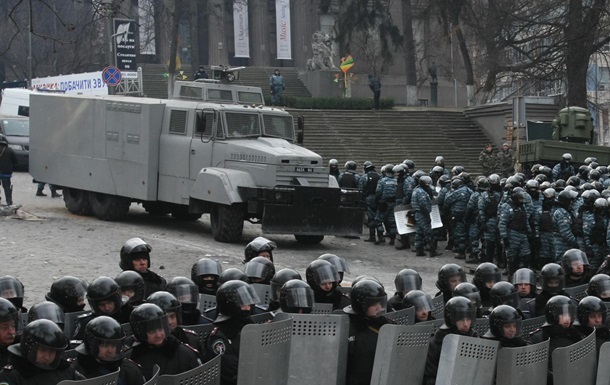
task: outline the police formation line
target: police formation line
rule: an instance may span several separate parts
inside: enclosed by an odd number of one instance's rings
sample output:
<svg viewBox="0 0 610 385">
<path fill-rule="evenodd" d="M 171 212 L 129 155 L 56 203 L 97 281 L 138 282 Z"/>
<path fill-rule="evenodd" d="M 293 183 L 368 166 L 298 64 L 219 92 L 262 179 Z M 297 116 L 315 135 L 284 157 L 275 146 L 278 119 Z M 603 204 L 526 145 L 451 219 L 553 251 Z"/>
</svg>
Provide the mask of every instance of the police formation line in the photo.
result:
<svg viewBox="0 0 610 385">
<path fill-rule="evenodd" d="M 61 381 L 96 377 L 119 370 L 119 384 L 143 384 L 153 376 L 153 368 L 158 364 L 161 374 L 182 374 L 220 355 L 222 384 L 237 384 L 241 331 L 257 314 L 267 314 L 270 321 L 280 314 L 308 314 L 321 304 L 326 304 L 334 314 L 349 317 L 348 353 L 346 359 L 346 384 L 370 384 L 379 332 L 383 325 L 394 324 L 392 313 L 413 307 L 414 323 L 434 322 L 434 312 L 441 317 L 443 324 L 430 339 L 423 380 L 425 384 L 435 383 L 444 338 L 450 334 L 479 337 L 473 326 L 478 319 L 487 318 L 489 329 L 481 337 L 498 341 L 502 347 L 515 347 L 550 340 L 550 350 L 575 343 L 594 332 L 600 344 L 610 339 L 610 332 L 606 325 L 606 302 L 610 296 L 610 281 L 605 261 L 596 272 L 591 269 L 586 253 L 578 249 L 568 249 L 559 263 L 548 263 L 540 270 L 541 282 L 538 286 L 534 271 L 524 267 L 516 270 L 509 281 L 503 281 L 501 269 L 489 261 L 476 267 L 472 283 L 467 282 L 464 270 L 458 264 L 446 264 L 439 270 L 436 285 L 440 290 L 434 297 L 422 291 L 422 278 L 415 270 L 406 268 L 397 273 L 395 280 L 396 293 L 389 299 L 381 282 L 374 277 L 360 276 L 355 279 L 350 290 L 341 287 L 343 273 L 349 273 L 346 259 L 333 254 L 323 254 L 306 268 L 304 281 L 297 271 L 289 269 L 274 270 L 273 257 L 276 243 L 259 236 L 246 246 L 243 270 L 230 268 L 223 271 L 218 257 L 206 256 L 192 265 L 191 278 L 175 277 L 168 282 L 150 269 L 152 247 L 140 238 L 129 239 L 121 249 L 119 266 L 124 270 L 114 278 L 98 277 L 90 283 L 81 278 L 67 276 L 54 280 L 43 302 L 37 303 L 28 310 L 23 307 L 24 287 L 14 276 L 0 276 L 0 358 L 4 367 L 0 374 L 0 384 L 54 384 Z M 545 323 L 530 335 L 522 334 L 523 320 L 545 316 Z M 569 296 L 566 288 L 587 284 L 585 297 L 579 301 Z M 203 341 L 190 327 L 211 324 L 213 328 Z M 201 296 L 214 296 L 216 304 L 202 312 L 198 307 Z M 268 285 L 269 301 L 260 301 L 256 286 Z M 91 311 L 83 311 L 87 300 Z M 22 327 L 22 317 L 27 317 L 27 324 Z M 126 335 L 127 324 L 132 334 Z M 68 319 L 75 323 L 68 328 Z"/>
</svg>

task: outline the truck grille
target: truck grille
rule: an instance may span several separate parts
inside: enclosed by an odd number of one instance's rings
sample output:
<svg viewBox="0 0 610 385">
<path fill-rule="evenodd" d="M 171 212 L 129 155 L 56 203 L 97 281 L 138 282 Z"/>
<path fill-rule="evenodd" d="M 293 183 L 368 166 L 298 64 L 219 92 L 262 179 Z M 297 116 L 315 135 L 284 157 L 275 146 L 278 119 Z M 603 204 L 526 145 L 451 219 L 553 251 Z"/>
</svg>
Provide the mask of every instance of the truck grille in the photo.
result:
<svg viewBox="0 0 610 385">
<path fill-rule="evenodd" d="M 293 185 L 298 184 L 295 178 L 302 178 L 308 181 L 310 186 L 323 187 L 328 187 L 328 174 L 312 173 L 286 172 L 277 172 L 277 185 Z"/>
</svg>

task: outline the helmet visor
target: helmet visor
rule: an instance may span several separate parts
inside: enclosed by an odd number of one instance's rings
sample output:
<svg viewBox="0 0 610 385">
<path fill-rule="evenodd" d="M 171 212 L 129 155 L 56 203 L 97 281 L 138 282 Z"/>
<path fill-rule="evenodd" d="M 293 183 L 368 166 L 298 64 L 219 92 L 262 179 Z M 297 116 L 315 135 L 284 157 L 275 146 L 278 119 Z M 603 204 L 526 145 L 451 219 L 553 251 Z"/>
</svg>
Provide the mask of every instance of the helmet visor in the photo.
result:
<svg viewBox="0 0 610 385">
<path fill-rule="evenodd" d="M 516 320 L 508 320 L 501 322 L 500 328 L 501 326 L 502 337 L 508 339 L 516 338 L 522 336 L 522 322 L 521 318 Z"/>
<path fill-rule="evenodd" d="M 304 287 L 300 287 L 298 288 L 292 288 L 284 292 L 285 304 L 287 307 L 294 308 L 312 308 L 314 303 L 314 294 L 312 289 Z"/>
<path fill-rule="evenodd" d="M 22 298 L 24 294 L 22 285 L 19 284 L 16 280 L 12 279 L 6 279 L 2 278 L 0 281 L 0 297 L 8 299 L 17 298 Z"/>
<path fill-rule="evenodd" d="M 67 340 L 66 342 L 66 346 L 62 347 L 62 348 L 50 347 L 43 345 L 38 342 L 34 341 L 32 346 L 27 352 L 27 360 L 32 363 L 36 366 L 42 369 L 47 370 L 52 370 L 56 369 L 59 365 L 63 354 L 67 345 Z"/>
<path fill-rule="evenodd" d="M 387 296 L 383 296 L 381 297 L 368 297 L 364 300 L 362 305 L 363 307 L 363 314 L 367 317 L 371 318 L 375 318 L 380 317 L 386 313 L 387 305 Z"/>
<path fill-rule="evenodd" d="M 597 282 L 595 282 L 595 286 L 593 289 L 598 297 L 605 301 L 609 301 L 610 299 L 610 280 L 605 279 L 607 280 L 600 280 Z"/>
<path fill-rule="evenodd" d="M 513 276 L 512 281 L 513 284 L 521 284 L 523 283 L 528 284 L 535 285 L 535 277 L 532 271 L 520 269 L 518 270 L 517 270 Z"/>
<path fill-rule="evenodd" d="M 410 300 L 410 302 L 413 306 L 414 307 L 416 312 L 422 311 L 423 310 L 432 311 L 434 308 L 431 297 L 428 295 L 424 295 L 426 296 L 420 296 Z"/>
<path fill-rule="evenodd" d="M 162 343 L 169 336 L 170 332 L 169 324 L 166 313 L 163 316 L 149 320 L 145 320 L 138 322 L 138 335 L 135 336 L 142 342 L 147 342 L 156 345 Z"/>
<path fill-rule="evenodd" d="M 95 357 L 101 361 L 117 361 L 123 358 L 124 339 L 110 339 L 94 338 L 92 346 L 92 352 Z"/>
<path fill-rule="evenodd" d="M 554 304 L 552 310 L 551 308 L 551 313 L 556 321 L 561 322 L 569 317 L 570 323 L 574 322 L 576 318 L 576 306 L 572 304 L 564 304 L 560 305 Z"/>
<path fill-rule="evenodd" d="M 520 298 L 519 294 L 516 290 L 515 292 L 508 294 L 502 295 L 497 297 L 494 302 L 498 302 L 493 304 L 494 306 L 507 305 L 508 305 L 516 309 L 520 308 Z"/>
<path fill-rule="evenodd" d="M 246 264 L 245 268 L 245 272 L 248 277 L 248 278 L 252 278 L 265 279 L 267 275 L 267 266 L 261 263 L 256 263 L 258 262 L 251 261 Z"/>
<path fill-rule="evenodd" d="M 65 315 L 62 309 L 58 306 L 43 306 L 39 305 L 32 309 L 28 313 L 28 323 L 38 319 L 47 319 L 57 324 L 63 325 L 65 322 Z"/>
<path fill-rule="evenodd" d="M 254 305 L 261 302 L 254 288 L 250 285 L 243 285 L 245 286 L 238 287 L 235 291 L 235 302 L 237 306 Z"/>
<path fill-rule="evenodd" d="M 565 286 L 565 277 L 562 275 L 552 277 L 543 277 L 543 290 L 548 292 L 552 294 L 556 294 L 560 292 Z"/>
<path fill-rule="evenodd" d="M 200 260 L 195 266 L 195 275 L 199 276 L 206 275 L 214 275 L 219 276 L 222 272 L 222 268 L 220 264 L 216 261 L 212 260 Z"/>
<path fill-rule="evenodd" d="M 21 321 L 21 312 L 17 311 L 14 311 L 9 313 L 4 316 L 0 317 L 0 331 L 6 340 L 1 342 L 7 343 L 10 338 L 21 334 L 23 330 L 23 324 Z"/>
<path fill-rule="evenodd" d="M 199 299 L 199 294 L 198 289 L 196 285 L 176 285 L 171 287 L 170 292 L 174 295 L 179 302 L 185 304 L 189 304 L 198 303 Z"/>
<path fill-rule="evenodd" d="M 421 290 L 422 282 L 421 278 L 417 276 L 413 275 L 401 275 L 395 279 L 396 290 L 401 293 L 405 294 L 412 290 Z"/>
<path fill-rule="evenodd" d="M 332 265 L 328 264 L 323 266 L 318 267 L 314 272 L 314 278 L 317 284 L 319 285 L 327 283 L 335 283 L 339 281 L 339 277 L 336 268 Z"/>
<path fill-rule="evenodd" d="M 477 309 L 478 308 L 482 307 L 482 302 L 480 292 L 471 292 L 469 293 L 461 294 L 461 296 L 468 298 L 474 305 Z"/>
</svg>

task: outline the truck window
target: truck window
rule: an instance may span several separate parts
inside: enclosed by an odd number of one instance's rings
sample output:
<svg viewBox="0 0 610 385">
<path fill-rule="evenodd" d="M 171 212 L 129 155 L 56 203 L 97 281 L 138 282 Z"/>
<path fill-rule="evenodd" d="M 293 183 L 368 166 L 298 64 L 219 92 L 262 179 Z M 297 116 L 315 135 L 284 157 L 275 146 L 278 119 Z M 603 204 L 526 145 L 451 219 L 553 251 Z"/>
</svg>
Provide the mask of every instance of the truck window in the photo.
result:
<svg viewBox="0 0 610 385">
<path fill-rule="evenodd" d="M 181 110 L 172 110 L 170 116 L 169 132 L 172 134 L 186 135 L 187 127 L 187 111 Z"/>
<path fill-rule="evenodd" d="M 204 121 L 199 124 L 199 121 L 196 127 L 196 133 L 195 131 L 197 137 L 203 136 L 204 137 L 208 137 L 212 136 L 213 131 L 214 117 L 214 113 L 210 111 L 205 111 L 207 112 L 203 112 L 203 119 Z M 198 116 L 202 113 L 200 110 Z"/>
<path fill-rule="evenodd" d="M 228 137 L 237 137 L 260 136 L 261 134 L 260 120 L 257 113 L 240 113 L 226 112 L 225 115 L 227 125 Z"/>
<path fill-rule="evenodd" d="M 230 90 L 216 89 L 209 89 L 207 90 L 208 94 L 208 100 L 213 101 L 231 101 L 233 100 L 232 91 Z"/>
<path fill-rule="evenodd" d="M 183 86 L 180 89 L 180 96 L 181 98 L 203 100 L 203 88 L 201 87 Z"/>
<path fill-rule="evenodd" d="M 289 141 L 294 141 L 294 132 L 293 121 L 291 116 L 282 116 L 266 114 L 267 115 L 263 115 L 264 129 L 264 136 L 280 137 Z"/>
<path fill-rule="evenodd" d="M 241 103 L 252 104 L 250 103 L 259 104 L 263 104 L 262 95 L 261 93 L 256 92 L 238 91 L 238 102 Z"/>
</svg>

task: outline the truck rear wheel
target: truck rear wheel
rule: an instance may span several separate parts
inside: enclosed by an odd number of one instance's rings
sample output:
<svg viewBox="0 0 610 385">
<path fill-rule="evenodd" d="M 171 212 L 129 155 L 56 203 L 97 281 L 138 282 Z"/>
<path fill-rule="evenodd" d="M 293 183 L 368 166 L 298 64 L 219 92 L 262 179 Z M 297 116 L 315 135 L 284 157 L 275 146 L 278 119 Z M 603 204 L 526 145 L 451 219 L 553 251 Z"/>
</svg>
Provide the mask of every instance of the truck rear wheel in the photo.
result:
<svg viewBox="0 0 610 385">
<path fill-rule="evenodd" d="M 309 244 L 313 245 L 314 244 L 319 244 L 324 239 L 324 235 L 298 235 L 294 234 L 295 238 L 298 242 L 305 244 Z"/>
<path fill-rule="evenodd" d="M 88 196 L 88 192 L 79 189 L 69 188 L 64 187 L 63 192 L 63 196 L 65 205 L 69 212 L 76 215 L 92 215 L 93 213 L 89 201 Z"/>
<path fill-rule="evenodd" d="M 210 218 L 212 233 L 216 241 L 229 243 L 239 241 L 243 232 L 244 220 L 244 210 L 241 204 L 226 205 L 214 204 L 210 214 Z"/>
<path fill-rule="evenodd" d="M 131 203 L 129 199 L 112 195 L 102 193 L 90 192 L 89 197 L 89 203 L 94 215 L 99 219 L 107 221 L 117 221 L 123 219 L 127 214 Z"/>
</svg>

